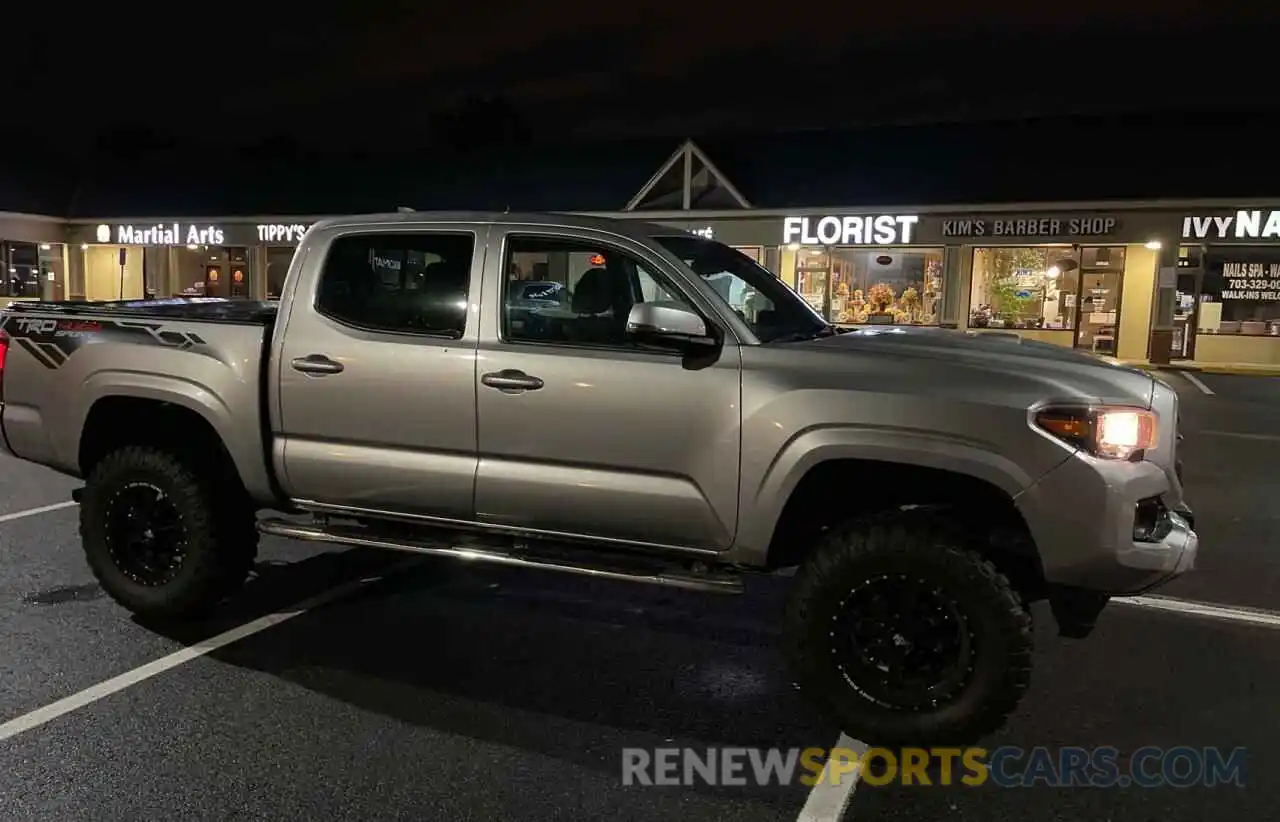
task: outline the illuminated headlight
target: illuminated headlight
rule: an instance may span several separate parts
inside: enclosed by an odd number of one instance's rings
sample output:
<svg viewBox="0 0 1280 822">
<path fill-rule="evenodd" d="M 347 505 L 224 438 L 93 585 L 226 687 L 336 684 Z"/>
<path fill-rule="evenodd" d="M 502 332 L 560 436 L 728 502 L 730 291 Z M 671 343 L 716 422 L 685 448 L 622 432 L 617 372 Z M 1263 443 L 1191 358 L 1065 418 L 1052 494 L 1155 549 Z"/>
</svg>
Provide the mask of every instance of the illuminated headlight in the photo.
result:
<svg viewBox="0 0 1280 822">
<path fill-rule="evenodd" d="M 1146 452 L 1155 448 L 1157 441 L 1157 418 L 1154 413 L 1143 409 L 1123 407 L 1053 407 L 1040 410 L 1033 416 L 1036 426 L 1054 437 L 1100 458 L 1137 461 L 1142 460 Z"/>
</svg>

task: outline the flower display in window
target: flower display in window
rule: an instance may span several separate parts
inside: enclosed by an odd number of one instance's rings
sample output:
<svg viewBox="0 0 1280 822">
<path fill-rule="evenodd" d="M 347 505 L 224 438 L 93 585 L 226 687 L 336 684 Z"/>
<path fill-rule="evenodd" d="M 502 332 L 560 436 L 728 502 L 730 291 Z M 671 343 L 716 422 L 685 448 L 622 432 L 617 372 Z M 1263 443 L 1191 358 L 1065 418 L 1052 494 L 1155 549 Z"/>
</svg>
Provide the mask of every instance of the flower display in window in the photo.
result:
<svg viewBox="0 0 1280 822">
<path fill-rule="evenodd" d="M 870 306 L 875 313 L 885 313 L 889 307 L 893 304 L 896 296 L 892 287 L 888 283 L 881 282 L 872 285 L 868 291 L 867 299 Z"/>
<path fill-rule="evenodd" d="M 902 293 L 899 299 L 902 311 L 911 322 L 917 321 L 921 304 L 920 294 L 915 287 L 908 287 Z"/>
</svg>

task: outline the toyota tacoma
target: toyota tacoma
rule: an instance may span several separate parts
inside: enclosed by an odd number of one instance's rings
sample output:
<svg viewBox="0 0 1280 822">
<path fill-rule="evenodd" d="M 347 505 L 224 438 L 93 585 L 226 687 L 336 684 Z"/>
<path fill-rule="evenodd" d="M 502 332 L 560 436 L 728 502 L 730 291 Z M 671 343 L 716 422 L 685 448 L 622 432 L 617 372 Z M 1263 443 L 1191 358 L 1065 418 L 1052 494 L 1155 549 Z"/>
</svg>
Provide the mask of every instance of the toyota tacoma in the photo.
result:
<svg viewBox="0 0 1280 822">
<path fill-rule="evenodd" d="M 793 570 L 781 635 L 797 684 L 849 734 L 876 744 L 963 743 L 1001 727 L 1028 687 L 1032 656 L 1030 603 L 1046 599 L 1062 636 L 1086 637 L 1110 597 L 1145 592 L 1192 568 L 1199 544 L 1180 484 L 1177 394 L 1150 374 L 1073 350 L 1012 338 L 912 326 L 833 327 L 770 271 L 725 244 L 660 225 L 560 215 L 401 213 L 328 219 L 313 225 L 296 250 L 279 301 L 187 300 L 16 303 L 0 315 L 0 432 L 8 453 L 85 481 L 77 493 L 83 553 L 104 590 L 129 611 L 155 618 L 197 618 L 236 593 L 253 568 L 259 533 L 347 546 L 373 547 L 716 592 L 738 593 L 749 575 Z M 556 299 L 528 299 L 528 281 L 556 283 Z"/>
</svg>

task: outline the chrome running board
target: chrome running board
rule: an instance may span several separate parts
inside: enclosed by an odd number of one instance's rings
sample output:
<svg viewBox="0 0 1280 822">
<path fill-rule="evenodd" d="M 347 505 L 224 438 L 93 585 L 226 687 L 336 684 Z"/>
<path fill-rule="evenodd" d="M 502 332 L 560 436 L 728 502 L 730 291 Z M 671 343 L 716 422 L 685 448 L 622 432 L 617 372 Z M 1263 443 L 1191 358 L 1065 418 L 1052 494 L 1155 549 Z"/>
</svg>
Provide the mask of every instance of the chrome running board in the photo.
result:
<svg viewBox="0 0 1280 822">
<path fill-rule="evenodd" d="M 425 541 L 378 533 L 367 528 L 311 525 L 283 519 L 271 518 L 258 521 L 258 530 L 265 534 L 297 540 L 392 550 L 521 568 L 532 569 L 714 593 L 738 594 L 743 592 L 743 582 L 740 576 L 730 572 L 708 570 L 704 571 L 664 570 L 655 572 L 652 568 L 628 568 L 628 563 L 613 555 L 592 555 L 592 559 L 616 559 L 619 564 L 610 566 L 573 560 L 566 557 L 540 556 L 528 551 L 506 552 L 489 548 L 476 548 L 453 545 L 447 542 Z"/>
</svg>

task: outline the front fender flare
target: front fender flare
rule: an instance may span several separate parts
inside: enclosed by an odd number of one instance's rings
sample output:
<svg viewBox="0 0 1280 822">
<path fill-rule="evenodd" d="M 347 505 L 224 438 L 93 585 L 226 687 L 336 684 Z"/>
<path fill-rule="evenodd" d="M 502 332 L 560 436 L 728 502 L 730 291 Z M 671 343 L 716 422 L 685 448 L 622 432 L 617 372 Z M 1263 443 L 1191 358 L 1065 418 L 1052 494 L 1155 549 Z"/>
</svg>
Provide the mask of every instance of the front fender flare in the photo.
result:
<svg viewBox="0 0 1280 822">
<path fill-rule="evenodd" d="M 986 443 L 944 433 L 842 426 L 810 428 L 789 440 L 757 477 L 743 476 L 742 508 L 743 514 L 738 540 L 730 553 L 732 561 L 753 566 L 765 565 L 775 527 L 791 495 L 807 473 L 818 464 L 836 460 L 867 460 L 941 470 L 982 480 L 1007 493 L 1013 499 L 1037 480 L 1013 461 L 992 450 Z"/>
</svg>

